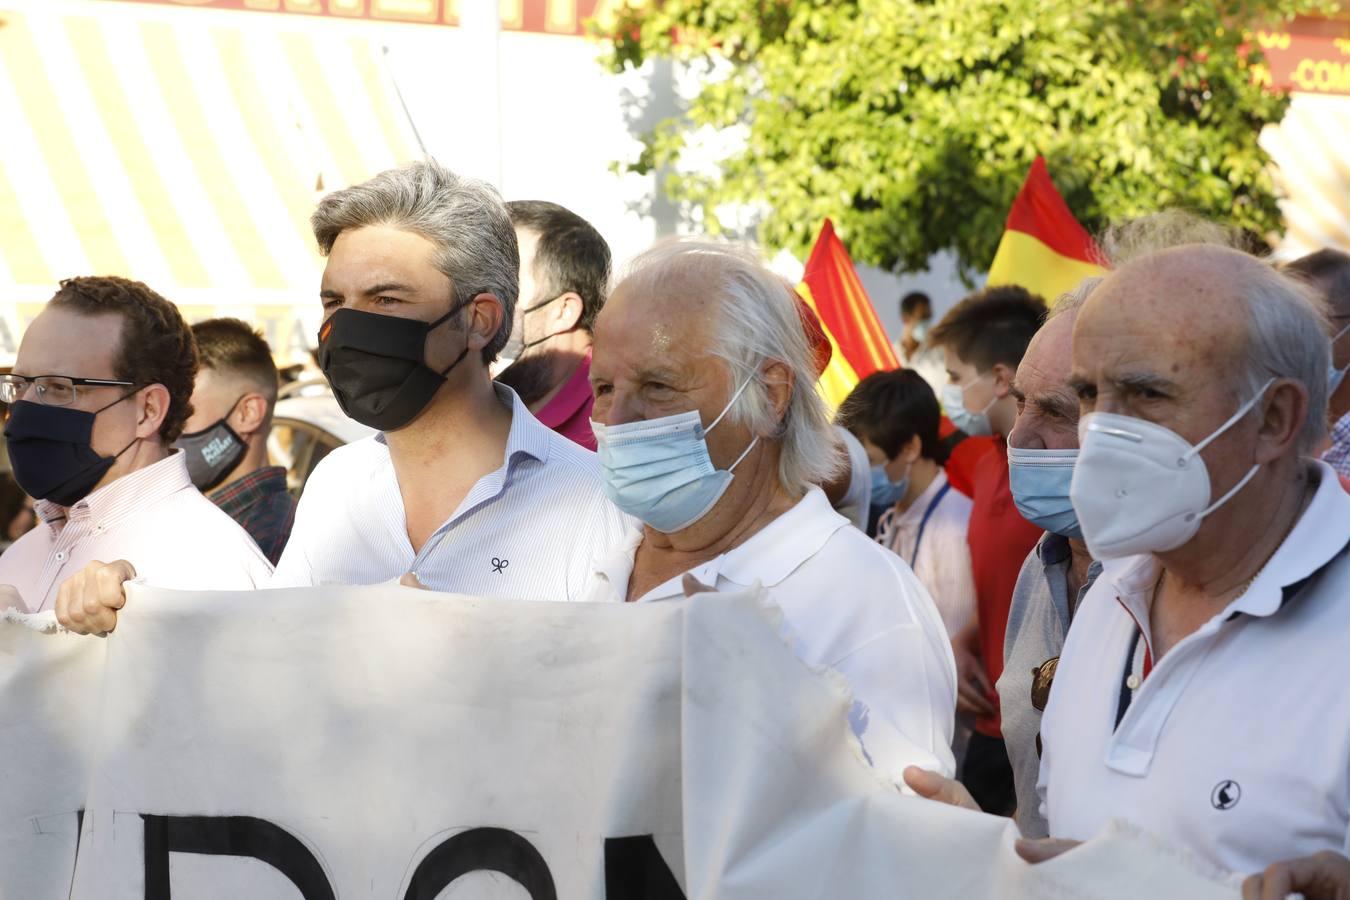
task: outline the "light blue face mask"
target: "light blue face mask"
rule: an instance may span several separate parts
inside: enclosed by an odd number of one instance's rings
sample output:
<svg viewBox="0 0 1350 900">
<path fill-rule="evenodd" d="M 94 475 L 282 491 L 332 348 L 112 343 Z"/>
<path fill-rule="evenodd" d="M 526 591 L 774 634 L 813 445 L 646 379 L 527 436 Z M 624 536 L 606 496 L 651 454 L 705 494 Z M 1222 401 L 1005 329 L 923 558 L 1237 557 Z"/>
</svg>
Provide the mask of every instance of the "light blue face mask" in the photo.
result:
<svg viewBox="0 0 1350 900">
<path fill-rule="evenodd" d="M 908 473 L 898 482 L 892 482 L 886 472 L 883 464 L 871 466 L 871 505 L 889 507 L 894 505 L 908 491 L 909 479 Z"/>
<path fill-rule="evenodd" d="M 707 514 L 730 486 L 734 470 L 759 442 L 757 436 L 728 470 L 717 470 L 711 462 L 705 437 L 723 419 L 749 383 L 749 379 L 740 386 L 715 421 L 704 430 L 698 411 L 610 426 L 592 421 L 606 496 L 623 511 L 662 533 L 669 534 L 688 528 Z"/>
<path fill-rule="evenodd" d="M 1350 371 L 1350 365 L 1342 369 L 1337 369 L 1334 362 L 1335 344 L 1350 332 L 1350 324 L 1339 331 L 1337 335 L 1332 338 L 1331 345 L 1333 360 L 1329 366 L 1328 377 L 1329 388 L 1328 397 L 1336 392 Z"/>
<path fill-rule="evenodd" d="M 1027 521 L 1047 531 L 1070 538 L 1081 539 L 1083 534 L 1068 494 L 1079 450 L 1020 449 L 1009 446 L 1007 451 L 1011 492 L 1017 509 Z"/>
<path fill-rule="evenodd" d="M 981 412 L 972 412 L 964 406 L 964 396 L 967 389 L 983 378 L 990 376 L 993 372 L 987 372 L 965 386 L 949 383 L 942 387 L 942 404 L 944 413 L 958 429 L 971 436 L 988 436 L 993 434 L 992 425 L 988 417 L 988 412 L 998 400 L 994 396 Z"/>
</svg>

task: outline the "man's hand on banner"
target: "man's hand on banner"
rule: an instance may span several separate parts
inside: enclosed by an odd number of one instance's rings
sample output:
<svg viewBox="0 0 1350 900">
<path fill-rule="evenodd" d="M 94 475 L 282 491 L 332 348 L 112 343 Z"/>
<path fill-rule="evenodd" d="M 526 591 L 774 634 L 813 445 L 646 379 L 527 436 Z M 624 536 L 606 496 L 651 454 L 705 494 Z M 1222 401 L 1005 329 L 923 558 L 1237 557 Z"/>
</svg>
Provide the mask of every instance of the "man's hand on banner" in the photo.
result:
<svg viewBox="0 0 1350 900">
<path fill-rule="evenodd" d="M 117 611 L 123 607 L 126 601 L 123 583 L 137 576 L 132 564 L 122 559 L 111 563 L 93 561 L 63 583 L 59 588 L 55 608 L 58 622 L 71 631 L 83 634 L 105 634 L 114 630 L 117 620 Z"/>
<path fill-rule="evenodd" d="M 398 584 L 402 586 L 423 590 L 427 589 L 420 581 L 414 572 L 408 572 L 399 579 Z"/>
<path fill-rule="evenodd" d="M 903 772 L 904 783 L 920 797 L 979 812 L 980 808 L 964 785 L 953 779 L 947 778 L 936 772 L 909 765 Z"/>
<path fill-rule="evenodd" d="M 1322 851 L 1314 855 L 1273 864 L 1262 873 L 1250 876 L 1243 883 L 1243 900 L 1282 900 L 1290 894 L 1300 894 L 1307 900 L 1350 900 L 1350 858 L 1332 851 Z"/>
<path fill-rule="evenodd" d="M 1015 844 L 1015 850 L 1020 857 L 1029 863 L 1035 864 L 1050 860 L 1080 845 L 1081 841 L 1063 839 L 1047 838 L 1045 839 L 1018 839 Z"/>
</svg>

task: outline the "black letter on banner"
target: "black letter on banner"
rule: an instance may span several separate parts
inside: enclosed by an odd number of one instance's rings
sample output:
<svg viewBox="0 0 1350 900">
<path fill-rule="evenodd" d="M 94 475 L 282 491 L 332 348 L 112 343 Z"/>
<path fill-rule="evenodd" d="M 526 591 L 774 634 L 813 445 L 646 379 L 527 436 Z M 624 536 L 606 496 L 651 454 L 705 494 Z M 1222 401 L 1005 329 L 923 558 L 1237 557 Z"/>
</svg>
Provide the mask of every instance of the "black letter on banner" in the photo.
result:
<svg viewBox="0 0 1350 900">
<path fill-rule="evenodd" d="M 415 870 L 405 894 L 405 900 L 433 900 L 457 878 L 474 871 L 494 871 L 508 876 L 526 889 L 533 900 L 557 900 L 556 889 L 547 864 L 536 848 L 521 835 L 506 829 L 484 827 L 473 829 L 454 835 L 430 851 Z"/>
<path fill-rule="evenodd" d="M 164 816 L 143 814 L 144 832 L 145 900 L 171 900 L 169 869 L 169 854 L 173 852 L 253 858 L 272 866 L 296 886 L 305 900 L 335 900 L 335 894 L 320 864 L 308 848 L 289 832 L 268 821 L 252 817 Z"/>
<path fill-rule="evenodd" d="M 652 835 L 605 839 L 605 856 L 606 900 L 686 900 L 685 895 L 656 846 Z"/>
</svg>

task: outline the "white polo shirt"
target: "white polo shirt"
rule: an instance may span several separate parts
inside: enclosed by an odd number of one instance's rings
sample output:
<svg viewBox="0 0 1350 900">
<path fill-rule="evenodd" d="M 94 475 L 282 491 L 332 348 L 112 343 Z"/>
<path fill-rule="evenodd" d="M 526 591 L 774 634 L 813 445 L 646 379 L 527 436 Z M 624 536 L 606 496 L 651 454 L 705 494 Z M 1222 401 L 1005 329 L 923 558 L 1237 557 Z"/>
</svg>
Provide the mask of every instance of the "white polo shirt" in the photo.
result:
<svg viewBox="0 0 1350 900">
<path fill-rule="evenodd" d="M 700 582 L 730 593 L 762 585 L 784 613 L 786 633 L 798 657 L 811 666 L 834 668 L 850 683 L 856 701 L 849 719 L 874 766 L 899 785 L 904 767 L 913 764 L 953 774 L 954 760 L 950 749 L 955 699 L 955 669 L 949 642 L 933 602 L 903 560 L 877 545 L 832 509 L 823 491 L 813 487 L 799 503 L 739 546 L 690 571 Z M 585 599 L 602 602 L 624 602 L 642 532 L 634 529 L 624 547 L 596 561 Z M 645 594 L 638 602 L 684 599 L 681 575 Z"/>
<path fill-rule="evenodd" d="M 622 544 L 633 522 L 604 497 L 597 455 L 560 436 L 539 422 L 509 388 L 496 384 L 498 399 L 513 410 L 502 467 L 480 478 L 455 511 L 416 553 L 410 544 L 399 483 L 382 433 L 333 450 L 313 471 L 298 506 L 292 533 L 270 586 L 283 587 L 332 584 L 359 585 L 386 583 L 412 571 L 427 589 L 477 596 L 550 601 L 577 600 L 588 577 L 590 559 Z M 452 453 L 442 462 L 449 473 L 459 462 Z"/>
<path fill-rule="evenodd" d="M 1325 850 L 1350 851 L 1350 525 L 1350 500 L 1329 465 L 1309 462 L 1316 493 L 1297 524 L 1245 593 L 1150 667 L 1149 608 L 1160 569 L 1151 554 L 1109 562 L 1082 602 L 1063 649 L 1040 730 L 1044 747 L 1038 790 L 1052 837 L 1085 839 L 1097 834 L 1110 818 L 1124 818 L 1237 874 L 1260 871 L 1270 863 Z"/>
</svg>

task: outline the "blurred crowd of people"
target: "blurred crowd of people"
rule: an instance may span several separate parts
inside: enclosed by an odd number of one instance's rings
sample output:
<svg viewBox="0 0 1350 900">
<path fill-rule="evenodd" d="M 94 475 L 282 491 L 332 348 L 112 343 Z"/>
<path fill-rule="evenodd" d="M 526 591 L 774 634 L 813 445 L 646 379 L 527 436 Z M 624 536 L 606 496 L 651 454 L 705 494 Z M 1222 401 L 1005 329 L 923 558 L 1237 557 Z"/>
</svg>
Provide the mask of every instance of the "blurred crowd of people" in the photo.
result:
<svg viewBox="0 0 1350 900">
<path fill-rule="evenodd" d="M 503 202 L 491 188 L 425 162 L 325 196 L 311 222 L 325 259 L 317 361 L 341 410 L 377 433 L 334 450 L 315 468 L 298 503 L 267 452 L 279 381 L 267 344 L 248 323 L 222 318 L 187 326 L 173 304 L 142 283 L 111 276 L 69 278 L 25 333 L 13 372 L 0 378 L 13 483 L 0 481 L 0 581 L 24 610 L 53 610 L 70 630 L 113 631 L 132 576 L 166 587 L 205 590 L 391 582 L 472 596 L 626 603 L 678 601 L 697 593 L 762 589 L 784 612 L 783 630 L 802 661 L 839 672 L 854 694 L 850 722 L 872 766 L 904 791 L 1016 818 L 1028 861 L 1044 860 L 1122 818 L 1228 871 L 1249 874 L 1248 897 L 1345 897 L 1350 890 L 1350 693 L 1350 658 L 1340 648 L 1350 620 L 1350 256 L 1330 248 L 1282 267 L 1245 252 L 1225 227 L 1170 212 L 1123 224 L 1102 237 L 1106 273 L 1055 299 L 1006 285 L 970 294 L 933 323 L 933 302 L 919 293 L 901 298 L 900 369 L 868 375 L 833 415 L 814 386 L 832 350 L 812 311 L 749 247 L 693 239 L 658 244 L 613 279 L 607 242 L 586 220 L 551 202 Z"/>
</svg>

